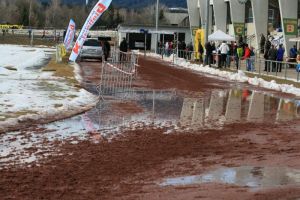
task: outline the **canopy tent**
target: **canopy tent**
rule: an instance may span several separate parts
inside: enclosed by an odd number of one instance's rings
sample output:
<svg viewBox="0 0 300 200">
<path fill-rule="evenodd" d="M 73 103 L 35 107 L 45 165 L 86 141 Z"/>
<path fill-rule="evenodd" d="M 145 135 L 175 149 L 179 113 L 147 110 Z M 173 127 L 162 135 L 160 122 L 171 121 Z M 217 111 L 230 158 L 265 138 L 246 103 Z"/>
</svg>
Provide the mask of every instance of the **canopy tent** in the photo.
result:
<svg viewBox="0 0 300 200">
<path fill-rule="evenodd" d="M 212 34 L 208 36 L 208 41 L 235 41 L 235 38 L 232 36 L 227 34 L 220 30 L 215 31 L 213 34 Z"/>
<path fill-rule="evenodd" d="M 292 42 L 300 42 L 300 37 L 296 37 L 298 38 L 290 38 L 289 41 Z"/>
</svg>

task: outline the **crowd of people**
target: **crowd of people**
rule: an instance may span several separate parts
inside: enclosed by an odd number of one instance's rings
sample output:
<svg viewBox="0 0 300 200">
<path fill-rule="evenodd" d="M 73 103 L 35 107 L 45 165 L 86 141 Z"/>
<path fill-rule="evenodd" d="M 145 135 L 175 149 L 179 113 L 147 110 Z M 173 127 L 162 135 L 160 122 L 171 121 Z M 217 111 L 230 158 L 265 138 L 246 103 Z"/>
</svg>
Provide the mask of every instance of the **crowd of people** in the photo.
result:
<svg viewBox="0 0 300 200">
<path fill-rule="evenodd" d="M 206 65 L 210 66 L 213 64 L 220 68 L 229 68 L 233 61 L 237 70 L 240 68 L 240 61 L 245 60 L 246 62 L 246 71 L 255 71 L 255 55 L 256 53 L 254 48 L 243 41 L 241 37 L 235 42 L 228 42 L 224 41 L 218 45 L 213 42 L 207 42 L 204 46 L 199 42 L 197 52 L 194 52 L 194 47 L 192 43 L 187 44 L 183 41 L 178 41 L 178 57 L 187 59 L 189 60 L 193 57 L 197 61 Z M 285 49 L 281 43 L 277 46 L 273 45 L 270 40 L 264 40 L 263 46 L 261 42 L 260 44 L 261 46 L 258 53 L 262 53 L 264 57 L 265 61 L 265 66 L 264 71 L 273 72 L 281 72 L 282 70 L 285 52 Z M 159 54 L 163 54 L 169 57 L 173 52 L 173 50 L 177 48 L 177 43 L 173 41 L 166 41 L 164 45 L 162 42 L 158 42 Z M 300 63 L 300 57 L 299 52 L 295 45 L 289 50 L 288 62 Z"/>
<path fill-rule="evenodd" d="M 213 42 L 207 42 L 205 45 L 206 54 L 205 57 L 205 64 L 211 66 L 211 64 L 216 64 L 217 61 L 217 64 L 218 68 L 229 68 L 231 65 L 231 61 L 235 62 L 235 66 L 239 70 L 240 60 L 246 60 L 246 67 L 247 71 L 255 71 L 254 63 L 255 59 L 255 55 L 254 48 L 245 43 L 241 41 L 228 43 L 224 41 L 216 47 L 215 43 Z"/>
</svg>

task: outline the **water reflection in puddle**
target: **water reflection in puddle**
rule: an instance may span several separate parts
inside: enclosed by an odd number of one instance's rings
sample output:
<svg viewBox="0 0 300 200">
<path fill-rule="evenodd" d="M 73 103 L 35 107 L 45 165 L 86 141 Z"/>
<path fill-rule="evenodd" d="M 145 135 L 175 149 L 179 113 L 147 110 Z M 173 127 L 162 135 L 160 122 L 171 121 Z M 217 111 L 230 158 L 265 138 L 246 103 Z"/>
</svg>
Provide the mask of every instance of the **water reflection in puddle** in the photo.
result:
<svg viewBox="0 0 300 200">
<path fill-rule="evenodd" d="M 300 170 L 294 169 L 285 168 L 277 167 L 260 167 L 242 166 L 244 167 L 228 168 L 224 168 L 220 169 L 197 176 L 186 176 L 175 178 L 170 178 L 166 179 L 158 185 L 163 186 L 181 186 L 194 185 L 208 183 L 212 183 L 231 184 L 244 187 L 244 186 L 252 188 L 265 188 L 281 186 L 300 186 Z"/>
<path fill-rule="evenodd" d="M 179 93 L 173 90 L 158 91 L 156 90 L 131 90 L 126 96 L 126 101 L 113 99 L 99 102 L 97 107 L 79 116 L 45 125 L 41 125 L 36 128 L 0 135 L 0 168 L 8 163 L 28 163 L 37 160 L 41 157 L 41 152 L 49 152 L 53 151 L 53 147 L 52 143 L 59 141 L 60 143 L 69 142 L 75 144 L 81 140 L 91 140 L 98 142 L 101 137 L 110 138 L 127 130 L 134 130 L 141 129 L 147 126 L 166 129 L 166 133 L 171 133 L 174 131 L 196 131 L 208 129 L 222 129 L 226 124 L 235 123 L 261 122 L 277 123 L 299 119 L 300 115 L 300 108 L 299 101 L 295 100 L 286 100 L 253 91 L 236 89 L 227 91 L 221 90 L 214 90 L 209 93 L 192 94 L 188 95 Z M 127 105 L 131 104 L 130 109 Z M 97 134 L 88 134 L 92 132 Z"/>
</svg>

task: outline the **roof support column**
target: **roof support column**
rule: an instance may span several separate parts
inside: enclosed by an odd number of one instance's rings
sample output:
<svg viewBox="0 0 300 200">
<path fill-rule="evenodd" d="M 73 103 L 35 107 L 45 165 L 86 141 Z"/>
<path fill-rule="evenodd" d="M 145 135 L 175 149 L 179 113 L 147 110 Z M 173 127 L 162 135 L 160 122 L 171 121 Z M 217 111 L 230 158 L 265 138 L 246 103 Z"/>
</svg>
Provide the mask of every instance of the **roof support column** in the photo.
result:
<svg viewBox="0 0 300 200">
<path fill-rule="evenodd" d="M 287 1 L 285 0 L 279 0 L 279 4 L 281 17 L 281 22 L 283 31 L 283 35 L 285 40 L 285 48 L 288 50 L 292 47 L 293 43 L 289 41 L 289 39 L 297 36 L 298 34 L 298 22 L 297 18 L 298 6 L 298 0 L 289 0 L 287 4 Z M 285 52 L 287 53 L 289 51 L 287 51 Z"/>
<path fill-rule="evenodd" d="M 267 38 L 268 20 L 268 1 L 266 0 L 251 0 L 252 5 L 253 17 L 254 25 L 255 27 L 256 41 L 259 46 L 260 43 L 260 39 L 262 34 Z"/>
<path fill-rule="evenodd" d="M 245 26 L 245 4 L 242 4 L 240 3 L 236 0 L 229 0 L 230 5 L 231 19 L 233 26 L 237 25 L 238 24 L 244 24 L 244 28 Z M 238 35 L 235 30 L 235 37 L 236 37 L 240 36 Z M 243 31 L 244 33 L 244 30 Z"/>
<path fill-rule="evenodd" d="M 214 15 L 215 19 L 216 28 L 226 33 L 227 31 L 227 9 L 226 4 L 224 0 L 213 0 Z"/>
<path fill-rule="evenodd" d="M 194 44 L 193 30 L 200 27 L 200 10 L 198 4 L 199 6 L 199 0 L 187 0 L 187 4 L 189 16 L 190 25 L 191 33 L 192 43 Z"/>
</svg>

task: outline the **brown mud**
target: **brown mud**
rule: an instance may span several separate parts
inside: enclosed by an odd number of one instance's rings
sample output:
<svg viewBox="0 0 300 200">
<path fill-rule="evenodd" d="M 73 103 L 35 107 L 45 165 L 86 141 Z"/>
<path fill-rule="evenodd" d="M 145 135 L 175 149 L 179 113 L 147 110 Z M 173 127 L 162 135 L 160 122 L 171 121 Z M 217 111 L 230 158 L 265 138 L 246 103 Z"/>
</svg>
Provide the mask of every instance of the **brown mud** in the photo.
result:
<svg viewBox="0 0 300 200">
<path fill-rule="evenodd" d="M 300 198 L 300 182 L 299 174 L 292 177 L 291 172 L 286 173 L 294 180 L 298 180 L 299 184 L 289 185 L 284 184 L 272 187 L 258 187 L 254 188 L 235 184 L 225 184 L 214 182 L 199 184 L 172 186 L 162 186 L 161 184 L 167 178 L 174 178 L 184 176 L 200 175 L 210 171 L 226 167 L 252 166 L 257 167 L 282 167 L 300 171 L 300 124 L 298 120 L 288 122 L 280 123 L 269 122 L 261 123 L 239 123 L 226 125 L 222 130 L 205 130 L 165 133 L 164 128 L 158 128 L 145 127 L 141 130 L 129 131 L 111 140 L 102 139 L 99 143 L 95 144 L 87 141 L 74 145 L 66 143 L 61 148 L 60 152 L 61 156 L 52 156 L 39 165 L 28 168 L 11 167 L 0 171 L 0 199 L 105 199 L 109 200 L 118 199 L 172 200 L 179 199 L 226 199 L 230 200 L 239 199 L 269 200 L 282 199 L 295 200 Z M 181 92 L 191 93 L 200 92 L 208 92 L 213 89 L 228 89 L 234 87 L 252 88 L 251 86 L 229 82 L 219 79 L 208 77 L 185 70 L 168 66 L 161 62 L 150 59 L 146 60 L 142 59 L 138 71 L 138 80 L 134 83 L 135 87 L 144 87 L 154 89 L 175 89 Z M 98 81 L 100 70 L 99 63 L 86 62 L 81 64 L 86 82 Z M 118 111 L 130 113 L 143 112 L 133 104 L 122 103 L 113 105 L 114 112 Z M 272 175 L 264 174 L 260 177 L 266 178 Z"/>
</svg>

